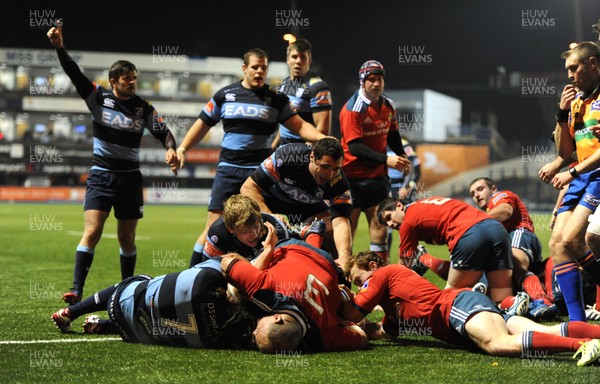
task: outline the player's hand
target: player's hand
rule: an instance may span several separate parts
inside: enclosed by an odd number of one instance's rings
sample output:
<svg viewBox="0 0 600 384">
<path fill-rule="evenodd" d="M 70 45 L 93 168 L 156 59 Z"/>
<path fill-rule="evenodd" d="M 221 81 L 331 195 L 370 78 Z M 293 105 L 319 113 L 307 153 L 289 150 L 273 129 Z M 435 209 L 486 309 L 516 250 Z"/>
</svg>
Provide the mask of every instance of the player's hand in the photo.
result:
<svg viewBox="0 0 600 384">
<path fill-rule="evenodd" d="M 176 175 L 178 174 L 178 170 L 177 165 L 178 167 L 178 161 L 176 151 L 171 148 L 169 148 L 166 153 L 165 156 L 165 160 L 166 164 L 170 167 L 171 171 Z"/>
<path fill-rule="evenodd" d="M 564 87 L 559 104 L 560 109 L 565 110 L 569 110 L 570 108 L 571 102 L 575 99 L 577 92 L 576 88 L 573 84 L 569 84 Z"/>
<path fill-rule="evenodd" d="M 278 238 L 277 233 L 275 228 L 271 223 L 267 222 L 264 223 L 264 224 L 267 230 L 267 235 L 265 239 L 262 243 L 263 249 L 270 249 L 270 250 L 274 249 L 278 241 Z"/>
<path fill-rule="evenodd" d="M 183 168 L 185 164 L 186 149 L 179 147 L 176 151 L 176 155 L 177 161 L 179 165 L 179 169 L 183 169 Z"/>
<path fill-rule="evenodd" d="M 62 22 L 62 21 L 61 19 L 57 20 L 57 27 L 52 27 L 47 33 L 47 35 L 52 45 L 56 48 L 62 48 L 63 46 Z"/>
<path fill-rule="evenodd" d="M 555 175 L 551 182 L 551 183 L 554 187 L 555 188 L 559 190 L 563 189 L 564 186 L 570 183 L 573 179 L 573 178 L 568 171 L 564 171 L 566 172 L 561 172 Z"/>
<path fill-rule="evenodd" d="M 557 174 L 558 170 L 555 165 L 551 162 L 546 164 L 539 170 L 538 175 L 539 177 L 543 182 L 550 183 L 553 178 Z"/>
<path fill-rule="evenodd" d="M 392 155 L 387 157 L 386 163 L 388 167 L 396 169 L 400 171 L 403 171 L 407 175 L 410 171 L 411 163 L 406 156 L 400 156 Z"/>
<path fill-rule="evenodd" d="M 597 139 L 600 139 L 600 124 L 595 124 L 597 125 L 590 126 L 589 128 Z"/>
</svg>

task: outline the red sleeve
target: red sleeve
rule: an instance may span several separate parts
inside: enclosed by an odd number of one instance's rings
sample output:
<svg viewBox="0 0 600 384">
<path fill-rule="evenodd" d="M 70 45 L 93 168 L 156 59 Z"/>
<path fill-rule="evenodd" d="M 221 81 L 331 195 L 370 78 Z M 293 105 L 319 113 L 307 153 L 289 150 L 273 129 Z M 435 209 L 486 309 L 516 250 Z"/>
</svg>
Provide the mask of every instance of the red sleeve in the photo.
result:
<svg viewBox="0 0 600 384">
<path fill-rule="evenodd" d="M 506 191 L 500 191 L 493 195 L 490 202 L 491 207 L 492 208 L 488 207 L 488 210 L 493 208 L 501 204 L 508 204 L 512 206 L 514 211 L 515 210 L 519 208 L 518 207 L 514 197 Z"/>
<path fill-rule="evenodd" d="M 399 251 L 399 257 L 402 258 L 412 257 L 416 249 L 419 244 L 419 241 L 416 235 L 416 230 L 405 220 L 400 227 L 399 232 L 399 244 L 400 242 Z"/>
<path fill-rule="evenodd" d="M 230 283 L 247 294 L 251 298 L 253 294 L 263 286 L 269 275 L 268 270 L 261 271 L 245 260 L 237 260 L 227 268 L 226 275 Z"/>
<path fill-rule="evenodd" d="M 364 348 L 366 335 L 364 333 L 355 323 L 344 321 L 329 329 L 324 332 L 326 335 L 326 339 L 324 347 L 325 351 L 350 351 Z"/>
<path fill-rule="evenodd" d="M 371 312 L 376 305 L 378 305 L 386 290 L 385 287 L 386 280 L 382 273 L 374 273 L 365 283 L 353 300 L 353 305 L 362 313 L 366 315 Z"/>
</svg>

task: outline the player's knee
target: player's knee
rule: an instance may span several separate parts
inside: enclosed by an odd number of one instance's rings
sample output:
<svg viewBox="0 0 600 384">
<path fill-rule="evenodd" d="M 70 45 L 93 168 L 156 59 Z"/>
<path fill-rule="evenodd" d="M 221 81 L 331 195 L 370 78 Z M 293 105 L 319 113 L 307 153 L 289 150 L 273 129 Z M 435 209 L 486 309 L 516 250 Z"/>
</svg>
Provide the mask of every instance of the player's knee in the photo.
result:
<svg viewBox="0 0 600 384">
<path fill-rule="evenodd" d="M 595 255 L 600 254 L 600 228 L 597 229 L 598 232 L 590 232 L 590 230 L 588 226 L 588 230 L 586 233 L 585 240 L 586 244 Z"/>
<path fill-rule="evenodd" d="M 561 246 L 565 248 L 564 249 L 572 255 L 577 255 L 578 257 L 580 253 L 583 253 L 584 249 L 583 250 L 585 244 L 582 244 L 580 240 L 575 238 L 565 238 L 567 239 L 563 239 Z"/>
<path fill-rule="evenodd" d="M 495 356 L 507 356 L 514 355 L 516 351 L 509 346 L 512 344 L 506 342 L 503 337 L 500 341 L 496 338 L 490 338 L 488 342 L 481 346 L 480 347 L 484 352 L 490 355 Z"/>
</svg>

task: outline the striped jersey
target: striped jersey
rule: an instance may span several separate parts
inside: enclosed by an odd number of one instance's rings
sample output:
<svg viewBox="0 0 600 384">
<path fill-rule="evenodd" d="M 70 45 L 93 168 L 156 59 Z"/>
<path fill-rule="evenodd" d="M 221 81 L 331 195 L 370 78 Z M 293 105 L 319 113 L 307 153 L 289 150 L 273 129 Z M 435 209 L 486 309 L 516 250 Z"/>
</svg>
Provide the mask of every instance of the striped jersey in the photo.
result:
<svg viewBox="0 0 600 384">
<path fill-rule="evenodd" d="M 77 64 L 68 54 L 65 49 L 56 49 L 62 66 L 86 104 L 92 115 L 93 127 L 93 162 L 92 169 L 116 172 L 139 171 L 140 155 L 140 145 L 145 128 L 162 143 L 166 149 L 176 149 L 175 139 L 164 122 L 161 116 L 149 102 L 136 95 L 126 100 L 117 99 L 111 90 L 105 88 L 89 80 L 81 71 Z"/>
<path fill-rule="evenodd" d="M 352 206 L 352 201 L 350 195 L 350 184 L 343 172 L 333 178 L 328 184 L 321 186 L 317 184 L 309 169 L 311 146 L 299 143 L 290 143 L 277 148 L 275 152 L 263 161 L 251 177 L 265 194 L 281 202 L 287 203 L 291 206 L 300 204 L 307 205 L 322 204 L 325 200 L 331 211 L 331 217 L 335 218 L 339 216 L 350 217 Z M 276 212 L 285 214 L 289 212 Z"/>
<path fill-rule="evenodd" d="M 255 258 L 262 252 L 263 248 L 262 242 L 267 238 L 267 228 L 262 224 L 260 239 L 255 247 L 251 247 L 239 241 L 237 237 L 227 229 L 221 216 L 211 226 L 207 233 L 206 240 L 203 251 L 204 256 L 209 257 L 215 257 L 234 252 L 251 260 Z M 290 237 L 286 224 L 273 215 L 266 213 L 261 213 L 263 222 L 269 222 L 275 227 L 277 236 L 279 240 L 286 239 Z"/>
<path fill-rule="evenodd" d="M 292 106 L 303 120 L 315 125 L 313 117 L 313 113 L 330 110 L 332 109 L 332 104 L 331 93 L 328 84 L 319 77 L 313 73 L 309 72 L 304 77 L 292 79 L 288 76 L 279 88 L 279 92 L 288 95 Z M 305 142 L 301 137 L 281 124 L 279 128 L 280 136 L 280 146 L 292 142 Z"/>
<path fill-rule="evenodd" d="M 285 95 L 271 90 L 268 85 L 258 89 L 248 89 L 242 86 L 241 81 L 222 88 L 214 95 L 202 111 L 199 118 L 211 127 L 222 121 L 224 132 L 219 159 L 219 163 L 242 167 L 256 166 L 272 153 L 270 142 L 271 136 L 278 127 L 279 123 L 283 123 L 296 113 L 289 103 L 289 98 Z"/>
<path fill-rule="evenodd" d="M 220 262 L 216 260 L 210 260 L 183 271 L 159 276 L 146 280 L 137 280 L 121 288 L 117 285 L 118 296 L 112 305 L 123 302 L 133 296 L 135 304 L 132 308 L 121 305 L 121 316 L 127 323 L 129 330 L 138 341 L 145 344 L 157 344 L 181 347 L 202 348 L 232 347 L 218 343 L 222 327 L 233 315 L 232 307 L 226 299 L 227 282 L 221 273 Z"/>
</svg>

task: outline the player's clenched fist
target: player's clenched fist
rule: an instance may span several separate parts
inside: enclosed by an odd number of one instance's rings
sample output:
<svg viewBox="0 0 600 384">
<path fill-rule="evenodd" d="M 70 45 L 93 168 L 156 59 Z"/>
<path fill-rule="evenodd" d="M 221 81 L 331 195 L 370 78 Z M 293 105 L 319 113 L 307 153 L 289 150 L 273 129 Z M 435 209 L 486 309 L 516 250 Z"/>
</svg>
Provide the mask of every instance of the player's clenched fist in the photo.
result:
<svg viewBox="0 0 600 384">
<path fill-rule="evenodd" d="M 62 48 L 63 46 L 62 24 L 62 21 L 58 20 L 57 21 L 57 27 L 52 27 L 47 33 L 47 35 L 52 45 L 56 48 Z"/>
</svg>

